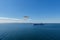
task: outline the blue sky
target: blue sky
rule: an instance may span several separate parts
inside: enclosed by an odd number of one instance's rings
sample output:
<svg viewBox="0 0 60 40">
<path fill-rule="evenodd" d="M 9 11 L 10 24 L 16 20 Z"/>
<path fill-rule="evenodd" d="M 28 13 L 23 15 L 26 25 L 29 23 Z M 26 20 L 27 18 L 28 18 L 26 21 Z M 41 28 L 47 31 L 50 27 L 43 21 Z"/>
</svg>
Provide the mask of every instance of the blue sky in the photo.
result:
<svg viewBox="0 0 60 40">
<path fill-rule="evenodd" d="M 30 17 L 31 19 L 32 17 L 32 20 L 36 20 L 37 23 L 38 22 L 42 22 L 40 21 L 45 22 L 60 22 L 60 0 L 0 0 L 0 17 L 16 18 L 19 19 L 23 18 L 24 15 L 25 17 L 25 15 Z M 34 21 L 34 22 L 35 22 L 35 21 Z"/>
</svg>

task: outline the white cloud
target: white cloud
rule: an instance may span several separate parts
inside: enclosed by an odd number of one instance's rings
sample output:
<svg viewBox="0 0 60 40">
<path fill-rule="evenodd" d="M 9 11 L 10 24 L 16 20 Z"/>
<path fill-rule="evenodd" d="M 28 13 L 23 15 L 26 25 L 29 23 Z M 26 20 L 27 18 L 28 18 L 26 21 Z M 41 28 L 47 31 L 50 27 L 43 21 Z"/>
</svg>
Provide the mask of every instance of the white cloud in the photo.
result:
<svg viewBox="0 0 60 40">
<path fill-rule="evenodd" d="M 21 20 L 19 19 L 13 18 L 1 17 L 0 18 L 1 19 L 5 19 L 16 20 Z"/>
<path fill-rule="evenodd" d="M 25 21 L 22 19 L 10 18 L 4 17 L 0 17 L 0 23 L 21 23 Z"/>
</svg>

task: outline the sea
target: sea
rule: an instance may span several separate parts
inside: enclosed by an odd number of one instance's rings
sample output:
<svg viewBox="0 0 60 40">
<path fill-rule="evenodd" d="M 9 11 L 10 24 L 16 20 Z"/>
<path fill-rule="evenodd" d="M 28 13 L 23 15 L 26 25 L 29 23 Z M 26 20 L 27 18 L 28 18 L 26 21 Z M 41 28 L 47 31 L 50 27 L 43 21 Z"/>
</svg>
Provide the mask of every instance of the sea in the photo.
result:
<svg viewBox="0 0 60 40">
<path fill-rule="evenodd" d="M 60 23 L 46 23 L 43 25 L 34 25 L 34 23 L 0 23 L 0 40 L 60 40 Z"/>
</svg>

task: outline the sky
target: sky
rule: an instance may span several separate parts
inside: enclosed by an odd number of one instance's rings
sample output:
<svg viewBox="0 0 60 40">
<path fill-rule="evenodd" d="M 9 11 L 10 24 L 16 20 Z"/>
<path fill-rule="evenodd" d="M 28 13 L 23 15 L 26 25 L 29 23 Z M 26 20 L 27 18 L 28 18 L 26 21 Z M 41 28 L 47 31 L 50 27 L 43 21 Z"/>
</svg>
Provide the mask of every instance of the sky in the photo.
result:
<svg viewBox="0 0 60 40">
<path fill-rule="evenodd" d="M 29 16 L 30 18 L 31 20 L 32 18 L 32 22 L 39 22 L 52 23 L 60 23 L 60 0 L 0 0 L 0 18 L 1 16 L 0 21 L 2 17 L 4 21 L 6 18 L 11 19 L 9 18 L 17 19 L 23 19 L 23 16 Z M 21 20 L 21 21 L 22 21 L 23 20 Z"/>
</svg>

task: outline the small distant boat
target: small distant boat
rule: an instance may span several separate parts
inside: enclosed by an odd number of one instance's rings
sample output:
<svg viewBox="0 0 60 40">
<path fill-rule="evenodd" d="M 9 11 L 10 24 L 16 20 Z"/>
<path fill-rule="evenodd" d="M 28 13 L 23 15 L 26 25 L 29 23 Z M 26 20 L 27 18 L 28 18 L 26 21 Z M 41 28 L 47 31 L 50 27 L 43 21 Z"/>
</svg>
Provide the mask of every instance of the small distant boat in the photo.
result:
<svg viewBox="0 0 60 40">
<path fill-rule="evenodd" d="M 44 23 L 36 23 L 33 25 L 44 25 Z"/>
</svg>

